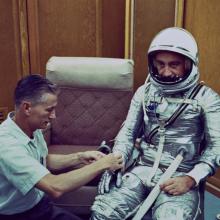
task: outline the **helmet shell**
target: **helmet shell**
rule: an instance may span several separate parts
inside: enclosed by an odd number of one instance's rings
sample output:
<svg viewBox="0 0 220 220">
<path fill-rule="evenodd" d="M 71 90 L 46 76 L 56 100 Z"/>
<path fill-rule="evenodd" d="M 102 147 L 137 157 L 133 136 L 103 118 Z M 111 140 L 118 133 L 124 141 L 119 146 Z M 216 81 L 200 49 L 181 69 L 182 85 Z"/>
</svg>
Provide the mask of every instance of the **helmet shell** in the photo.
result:
<svg viewBox="0 0 220 220">
<path fill-rule="evenodd" d="M 169 92 L 181 91 L 189 88 L 194 85 L 198 81 L 199 77 L 198 66 L 198 47 L 196 42 L 194 38 L 191 33 L 182 28 L 175 27 L 171 27 L 165 29 L 161 31 L 155 36 L 150 45 L 148 51 L 148 59 L 149 71 L 151 80 L 155 85 L 161 87 L 165 92 L 171 91 Z M 168 85 L 162 81 L 158 81 L 155 77 L 155 68 L 153 68 L 152 58 L 154 54 L 161 51 L 169 51 L 177 53 L 182 55 L 188 58 L 192 61 L 192 66 L 189 73 L 187 75 L 184 80 L 171 84 L 173 85 Z"/>
<path fill-rule="evenodd" d="M 160 51 L 160 50 L 165 51 L 170 51 L 178 53 L 183 55 L 189 58 L 193 61 L 195 65 L 198 65 L 198 47 L 196 42 L 193 36 L 189 32 L 184 29 L 176 27 L 171 27 L 173 28 L 168 28 L 163 30 L 158 33 L 152 41 L 149 48 L 148 53 L 148 55 L 153 52 Z"/>
</svg>

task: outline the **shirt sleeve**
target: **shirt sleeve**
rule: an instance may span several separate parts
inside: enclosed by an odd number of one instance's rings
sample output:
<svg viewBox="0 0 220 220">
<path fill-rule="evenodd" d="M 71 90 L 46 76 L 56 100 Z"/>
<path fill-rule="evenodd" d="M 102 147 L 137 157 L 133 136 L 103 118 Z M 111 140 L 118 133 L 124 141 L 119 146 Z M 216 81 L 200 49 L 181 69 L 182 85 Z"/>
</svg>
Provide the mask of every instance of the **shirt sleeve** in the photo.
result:
<svg viewBox="0 0 220 220">
<path fill-rule="evenodd" d="M 15 143 L 7 143 L 7 147 L 3 147 L 0 151 L 0 170 L 1 172 L 8 181 L 24 195 L 35 186 L 35 184 L 39 181 L 46 175 L 49 173 L 49 170 L 45 167 L 37 160 L 30 155 L 27 151 L 24 146 L 21 146 Z"/>
</svg>

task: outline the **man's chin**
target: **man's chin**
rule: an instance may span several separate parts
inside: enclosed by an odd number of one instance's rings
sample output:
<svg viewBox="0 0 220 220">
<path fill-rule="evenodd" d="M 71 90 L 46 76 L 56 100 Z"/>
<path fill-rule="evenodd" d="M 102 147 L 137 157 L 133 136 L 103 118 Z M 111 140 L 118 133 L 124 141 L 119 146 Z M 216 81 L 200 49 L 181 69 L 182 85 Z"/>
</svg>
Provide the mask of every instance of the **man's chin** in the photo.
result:
<svg viewBox="0 0 220 220">
<path fill-rule="evenodd" d="M 41 128 L 42 129 L 46 129 L 50 127 L 51 123 L 50 122 L 47 122 L 43 123 L 43 124 Z"/>
</svg>

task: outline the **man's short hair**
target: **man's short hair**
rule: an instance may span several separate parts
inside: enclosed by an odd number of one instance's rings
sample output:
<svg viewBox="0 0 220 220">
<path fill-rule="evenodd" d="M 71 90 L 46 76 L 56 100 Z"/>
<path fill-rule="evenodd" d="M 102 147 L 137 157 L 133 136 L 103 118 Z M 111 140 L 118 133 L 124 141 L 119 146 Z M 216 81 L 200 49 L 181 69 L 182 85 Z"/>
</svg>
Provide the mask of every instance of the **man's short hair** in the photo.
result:
<svg viewBox="0 0 220 220">
<path fill-rule="evenodd" d="M 58 91 L 57 85 L 53 83 L 43 76 L 39 74 L 32 74 L 25 77 L 18 81 L 16 88 L 15 87 L 14 98 L 15 106 L 18 107 L 22 102 L 23 101 L 29 101 L 33 104 L 36 104 L 42 102 L 42 98 L 44 94 L 48 93 L 57 95 Z"/>
</svg>

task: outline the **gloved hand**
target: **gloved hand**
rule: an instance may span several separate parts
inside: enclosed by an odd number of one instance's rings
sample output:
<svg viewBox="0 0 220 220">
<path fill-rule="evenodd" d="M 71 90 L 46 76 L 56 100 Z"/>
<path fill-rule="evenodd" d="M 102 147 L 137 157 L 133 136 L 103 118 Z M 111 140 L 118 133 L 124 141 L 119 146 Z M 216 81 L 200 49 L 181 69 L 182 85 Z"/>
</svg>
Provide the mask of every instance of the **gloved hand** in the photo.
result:
<svg viewBox="0 0 220 220">
<path fill-rule="evenodd" d="M 120 188 L 122 183 L 122 171 L 120 170 L 113 172 L 108 170 L 104 172 L 99 183 L 98 188 L 98 193 L 101 194 L 108 193 L 110 190 L 110 186 L 111 184 L 115 184 L 116 187 Z"/>
<path fill-rule="evenodd" d="M 110 146 L 105 142 L 107 141 L 102 141 L 102 142 L 98 148 L 97 151 L 99 151 L 105 154 L 108 154 L 112 152 L 112 150 Z"/>
<path fill-rule="evenodd" d="M 110 186 L 111 184 L 115 184 L 116 187 L 121 187 L 122 181 L 122 170 L 113 171 L 109 170 L 108 170 L 104 172 L 99 183 L 98 188 L 98 193 L 101 194 L 108 193 L 110 190 Z M 102 141 L 101 145 L 99 146 L 98 151 L 101 151 L 103 153 L 108 154 L 113 151 L 112 150 L 110 146 L 106 144 L 106 141 Z M 115 152 L 116 154 L 118 153 L 116 152 Z"/>
</svg>

